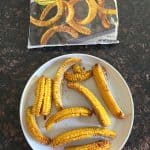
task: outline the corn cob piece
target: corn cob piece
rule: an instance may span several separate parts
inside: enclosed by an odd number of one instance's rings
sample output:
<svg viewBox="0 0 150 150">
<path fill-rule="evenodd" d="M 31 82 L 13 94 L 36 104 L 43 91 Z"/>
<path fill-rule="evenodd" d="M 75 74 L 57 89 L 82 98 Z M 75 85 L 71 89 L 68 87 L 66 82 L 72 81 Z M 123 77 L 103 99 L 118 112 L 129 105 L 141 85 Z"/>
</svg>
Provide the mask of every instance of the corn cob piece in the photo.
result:
<svg viewBox="0 0 150 150">
<path fill-rule="evenodd" d="M 53 88 L 53 95 L 54 103 L 56 107 L 56 108 L 58 111 L 62 109 L 63 107 L 61 97 L 61 84 L 64 76 L 64 72 L 68 69 L 73 65 L 77 63 L 80 63 L 81 59 L 79 58 L 69 58 L 65 60 L 59 67 L 54 77 Z"/>
<path fill-rule="evenodd" d="M 44 20 L 50 10 L 56 6 L 56 5 L 55 1 L 54 3 L 52 3 L 46 6 L 42 12 L 40 16 L 40 20 Z"/>
<path fill-rule="evenodd" d="M 107 29 L 109 29 L 111 25 L 110 22 L 107 17 L 103 10 L 104 10 L 104 5 L 105 1 L 103 0 L 98 0 L 98 15 L 101 21 L 103 27 Z"/>
<path fill-rule="evenodd" d="M 102 136 L 106 137 L 113 138 L 117 135 L 116 134 L 115 132 L 108 129 L 96 127 L 86 127 L 84 128 L 74 129 L 63 133 L 57 136 L 53 139 L 52 138 L 51 145 L 54 147 L 69 143 L 74 141 L 83 139 L 90 138 L 93 136 Z"/>
<path fill-rule="evenodd" d="M 64 76 L 66 80 L 72 82 L 83 81 L 89 79 L 91 76 L 92 78 L 92 72 L 90 69 L 89 71 L 85 71 L 80 73 L 77 73 L 65 72 Z"/>
<path fill-rule="evenodd" d="M 68 9 L 68 15 L 66 19 L 66 23 L 69 25 L 75 30 L 82 34 L 86 35 L 90 35 L 91 34 L 91 30 L 88 28 L 79 24 L 74 21 L 74 17 L 75 13 L 73 5 L 75 1 L 74 0 L 72 1 L 66 2 L 66 5 Z"/>
<path fill-rule="evenodd" d="M 32 113 L 32 107 L 28 107 L 26 111 L 26 118 L 27 128 L 30 133 L 32 136 L 34 138 L 38 141 L 43 144 L 49 144 L 50 140 L 49 138 L 43 135 L 42 134 L 36 123 L 36 121 L 34 115 Z"/>
<path fill-rule="evenodd" d="M 43 76 L 41 76 L 38 80 L 37 82 L 35 95 L 33 108 L 32 109 L 32 113 L 37 116 L 39 116 L 41 112 L 42 105 L 44 96 L 45 88 L 45 77 Z"/>
<path fill-rule="evenodd" d="M 78 38 L 78 34 L 75 30 L 68 26 L 64 25 L 57 25 L 59 26 L 54 26 L 49 28 L 42 36 L 40 42 L 41 45 L 46 45 L 48 41 L 55 33 L 60 32 L 65 32 L 72 36 L 74 38 Z"/>
<path fill-rule="evenodd" d="M 67 119 L 73 117 L 77 117 L 84 116 L 86 117 L 92 115 L 92 112 L 88 109 L 84 107 L 69 107 L 71 108 L 67 108 L 60 111 L 51 116 L 50 117 L 47 121 L 45 125 L 46 129 L 47 130 L 48 130 L 56 123 L 65 119 Z"/>
<path fill-rule="evenodd" d="M 57 3 L 55 2 L 48 4 L 44 9 L 41 14 L 40 16 L 40 20 L 44 20 L 50 11 L 50 10 L 56 6 L 57 6 Z M 63 7 L 66 7 L 66 3 L 62 1 L 63 3 Z M 50 1 L 51 1 L 52 0 L 50 0 Z M 55 1 L 56 0 L 54 0 L 54 1 Z"/>
<path fill-rule="evenodd" d="M 71 146 L 65 148 L 65 150 L 109 150 L 110 148 L 110 142 L 108 141 L 98 141 L 96 142 L 95 142 L 88 144 L 83 145 Z"/>
<path fill-rule="evenodd" d="M 111 113 L 118 118 L 123 119 L 121 118 L 125 118 L 125 115 L 119 107 L 114 98 L 112 94 L 107 85 L 107 81 L 106 81 L 104 73 L 101 66 L 99 64 L 95 64 L 97 65 L 93 66 L 93 72 L 94 78 L 96 82 L 97 86 L 104 101 Z"/>
<path fill-rule="evenodd" d="M 105 109 L 100 102 L 92 92 L 88 89 L 82 85 L 78 83 L 74 83 L 70 82 L 66 85 L 68 85 L 68 87 L 76 90 L 83 94 L 91 104 L 97 116 L 99 121 L 104 127 L 107 126 L 111 124 L 111 122 L 107 113 Z"/>
<path fill-rule="evenodd" d="M 82 68 L 81 67 L 79 64 L 75 64 L 75 66 L 74 64 L 72 68 L 74 73 L 80 73 L 85 70 Z"/>
<path fill-rule="evenodd" d="M 45 116 L 49 114 L 50 114 L 51 108 L 51 101 L 52 89 L 52 85 L 51 87 L 52 83 L 52 82 L 50 78 L 46 78 L 45 87 L 45 92 L 44 90 L 45 95 L 44 93 L 43 103 L 41 111 L 41 114 Z"/>
</svg>

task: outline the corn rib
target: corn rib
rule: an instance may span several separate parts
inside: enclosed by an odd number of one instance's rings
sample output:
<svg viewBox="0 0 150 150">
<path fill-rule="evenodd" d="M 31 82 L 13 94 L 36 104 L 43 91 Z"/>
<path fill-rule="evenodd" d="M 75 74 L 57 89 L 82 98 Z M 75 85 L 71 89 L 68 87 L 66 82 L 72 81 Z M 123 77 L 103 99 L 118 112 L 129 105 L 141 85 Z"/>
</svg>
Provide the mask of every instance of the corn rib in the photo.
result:
<svg viewBox="0 0 150 150">
<path fill-rule="evenodd" d="M 51 101 L 52 89 L 52 85 L 51 87 L 52 83 L 52 82 L 50 78 L 46 78 L 45 87 L 45 89 L 44 94 L 45 92 L 44 96 L 43 105 L 42 104 L 41 114 L 45 116 L 49 114 L 50 114 L 51 108 Z"/>
<path fill-rule="evenodd" d="M 68 87 L 76 90 L 83 94 L 91 104 L 94 109 L 95 112 L 97 116 L 99 121 L 103 126 L 107 126 L 111 124 L 111 122 L 107 113 L 105 109 L 100 102 L 91 91 L 82 85 L 78 83 L 74 83 L 70 82 L 66 85 L 68 85 Z"/>
<path fill-rule="evenodd" d="M 47 5 L 42 12 L 40 16 L 40 20 L 44 20 L 50 10 L 56 6 L 56 3 L 52 3 L 48 5 Z"/>
<path fill-rule="evenodd" d="M 41 46 L 42 45 L 48 44 L 47 43 L 50 37 L 51 38 L 55 33 L 60 32 L 65 32 L 72 36 L 74 38 L 78 38 L 78 34 L 75 30 L 68 26 L 64 25 L 57 25 L 59 26 L 54 26 L 49 28 L 42 36 L 40 42 Z"/>
<path fill-rule="evenodd" d="M 125 118 L 125 115 L 119 107 L 114 98 L 112 94 L 107 85 L 107 80 L 106 82 L 105 76 L 103 72 L 102 67 L 98 64 L 96 64 L 93 68 L 93 72 L 94 78 L 95 80 L 100 93 L 105 103 L 112 114 L 118 118 L 123 119 L 121 118 Z"/>
<path fill-rule="evenodd" d="M 52 138 L 51 145 L 54 147 L 69 143 L 74 141 L 83 139 L 90 138 L 93 136 L 102 136 L 106 137 L 113 138 L 117 135 L 116 134 L 115 132 L 108 129 L 101 128 L 97 127 L 86 127 L 84 128 L 74 129 L 63 133 L 59 135 L 57 135 L 53 140 Z"/>
<path fill-rule="evenodd" d="M 40 130 L 37 125 L 35 119 L 35 118 L 31 111 L 32 111 L 32 107 L 28 107 L 26 111 L 26 121 L 28 130 L 32 136 L 34 138 L 38 141 L 43 144 L 49 144 L 50 140 L 49 138 L 43 135 L 42 134 L 40 131 Z"/>
<path fill-rule="evenodd" d="M 75 64 L 75 66 L 74 64 L 72 68 L 74 73 L 80 73 L 85 70 L 82 68 L 81 67 L 79 64 Z"/>
<path fill-rule="evenodd" d="M 65 150 L 109 150 L 110 148 L 110 142 L 108 141 L 99 141 L 95 142 L 83 145 L 71 146 L 65 148 Z"/>
<path fill-rule="evenodd" d="M 83 81 L 88 79 L 92 76 L 92 72 L 90 69 L 89 71 L 85 71 L 80 73 L 77 73 L 65 72 L 64 76 L 66 80 L 72 82 Z"/>
<path fill-rule="evenodd" d="M 33 108 L 32 109 L 32 113 L 37 116 L 39 116 L 41 112 L 42 105 L 44 97 L 44 93 L 45 89 L 44 90 L 45 86 L 45 77 L 43 76 L 41 76 L 38 80 L 37 82 L 35 95 Z"/>
<path fill-rule="evenodd" d="M 59 111 L 53 115 L 51 116 L 50 117 L 47 121 L 45 125 L 46 129 L 47 130 L 48 130 L 56 123 L 65 119 L 72 118 L 70 117 L 75 117 L 86 116 L 84 117 L 92 115 L 92 112 L 88 109 L 84 107 L 69 107 L 71 108 L 62 109 L 64 110 Z"/>
<path fill-rule="evenodd" d="M 79 58 L 69 58 L 65 60 L 59 67 L 54 77 L 53 88 L 53 95 L 54 103 L 56 107 L 56 108 L 58 111 L 62 109 L 63 108 L 62 104 L 61 95 L 61 84 L 64 77 L 64 72 L 68 69 L 73 65 L 77 63 L 80 63 L 81 59 Z"/>
</svg>

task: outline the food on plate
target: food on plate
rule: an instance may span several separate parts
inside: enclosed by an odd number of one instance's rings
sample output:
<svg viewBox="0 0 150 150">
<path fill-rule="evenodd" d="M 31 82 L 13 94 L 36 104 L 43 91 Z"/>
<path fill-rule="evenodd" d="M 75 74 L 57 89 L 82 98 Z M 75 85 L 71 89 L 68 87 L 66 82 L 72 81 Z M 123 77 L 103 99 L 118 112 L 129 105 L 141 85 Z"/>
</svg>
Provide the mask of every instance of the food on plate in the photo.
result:
<svg viewBox="0 0 150 150">
<path fill-rule="evenodd" d="M 85 128 L 72 129 L 74 130 L 67 131 L 58 135 L 52 139 L 51 143 L 50 144 L 54 147 L 62 145 L 78 140 L 90 138 L 94 136 L 101 136 L 110 138 L 114 138 L 116 135 L 117 134 L 113 131 L 108 129 L 97 127 L 83 127 Z"/>
<path fill-rule="evenodd" d="M 123 119 L 121 118 L 125 118 L 125 115 L 120 108 L 117 103 L 107 85 L 107 81 L 106 81 L 104 73 L 102 67 L 98 64 L 97 64 L 93 66 L 93 75 L 96 82 L 97 86 L 104 101 L 111 113 L 118 118 Z"/>
<path fill-rule="evenodd" d="M 47 79 L 43 76 L 41 76 L 38 80 L 36 84 L 36 89 L 35 93 L 34 104 L 32 109 L 32 113 L 37 116 L 39 116 L 41 113 L 41 111 L 43 100 L 45 89 L 44 90 L 45 86 L 45 79 Z"/>
<path fill-rule="evenodd" d="M 47 79 L 45 76 L 41 76 L 38 80 L 36 84 L 36 89 L 35 93 L 34 104 L 32 110 L 33 115 L 38 116 L 43 115 L 45 116 L 49 114 L 51 109 L 51 87 L 52 89 L 51 85 L 52 83 L 50 82 L 52 82 L 49 76 Z"/>
<path fill-rule="evenodd" d="M 86 71 L 84 71 L 80 73 L 76 73 L 68 72 L 70 71 L 65 72 L 64 76 L 67 81 L 74 82 L 83 81 L 89 79 L 91 76 L 92 78 L 92 71 L 90 70 Z"/>
<path fill-rule="evenodd" d="M 45 85 L 43 101 L 41 112 L 41 114 L 45 116 L 49 114 L 50 114 L 51 108 L 51 104 L 52 98 L 51 100 L 52 94 L 52 80 L 50 78 L 46 78 Z"/>
<path fill-rule="evenodd" d="M 57 9 L 58 7 L 57 12 L 55 16 L 51 18 L 46 21 L 36 19 L 32 16 L 30 16 L 30 22 L 35 25 L 39 27 L 49 26 L 53 24 L 59 20 L 63 14 L 64 8 L 62 0 L 56 0 L 57 7 Z"/>
<path fill-rule="evenodd" d="M 68 85 L 68 87 L 76 90 L 83 94 L 85 96 L 92 106 L 96 114 L 99 121 L 102 125 L 103 126 L 105 127 L 111 124 L 110 118 L 109 117 L 105 109 L 100 102 L 96 97 L 90 90 L 79 83 L 76 83 L 70 82 L 66 85 Z"/>
<path fill-rule="evenodd" d="M 62 110 L 57 112 L 53 115 L 48 118 L 48 120 L 47 120 L 45 125 L 46 129 L 47 130 L 51 129 L 52 126 L 56 123 L 65 119 L 66 119 L 74 117 L 79 117 L 83 116 L 87 117 L 92 115 L 92 111 L 84 107 L 69 107 L 71 108 L 66 108 Z"/>
<path fill-rule="evenodd" d="M 65 150 L 109 150 L 110 149 L 110 145 L 111 145 L 109 141 L 103 140 L 105 141 L 99 141 L 87 144 L 83 145 L 79 145 L 71 146 L 66 147 Z"/>
<path fill-rule="evenodd" d="M 61 87 L 62 81 L 64 77 L 64 74 L 66 71 L 67 70 L 72 66 L 75 64 L 80 63 L 81 61 L 81 59 L 79 58 L 69 58 L 67 59 L 61 64 L 56 72 L 55 77 L 54 75 L 53 86 L 53 98 L 55 106 L 57 110 L 58 111 L 62 110 L 63 106 L 62 104 L 61 91 Z"/>
<path fill-rule="evenodd" d="M 43 10 L 40 16 L 40 20 L 44 20 L 50 11 L 50 10 L 56 6 L 57 6 L 56 3 L 52 3 L 48 5 L 43 9 Z"/>
<path fill-rule="evenodd" d="M 50 140 L 51 139 L 43 135 L 38 127 L 36 122 L 35 117 L 32 113 L 32 107 L 28 107 L 26 110 L 26 116 L 27 128 L 30 133 L 32 136 L 34 138 L 38 141 L 43 144 L 49 144 Z"/>
<path fill-rule="evenodd" d="M 73 72 L 76 73 L 80 73 L 84 71 L 85 69 L 80 66 L 82 65 L 76 64 L 72 66 Z"/>
<path fill-rule="evenodd" d="M 68 26 L 64 25 L 57 25 L 59 26 L 54 26 L 50 28 L 42 35 L 40 43 L 42 44 L 40 45 L 44 45 L 47 44 L 48 40 L 57 32 L 65 32 L 72 36 L 74 38 L 78 38 L 78 34 L 75 30 Z"/>
</svg>

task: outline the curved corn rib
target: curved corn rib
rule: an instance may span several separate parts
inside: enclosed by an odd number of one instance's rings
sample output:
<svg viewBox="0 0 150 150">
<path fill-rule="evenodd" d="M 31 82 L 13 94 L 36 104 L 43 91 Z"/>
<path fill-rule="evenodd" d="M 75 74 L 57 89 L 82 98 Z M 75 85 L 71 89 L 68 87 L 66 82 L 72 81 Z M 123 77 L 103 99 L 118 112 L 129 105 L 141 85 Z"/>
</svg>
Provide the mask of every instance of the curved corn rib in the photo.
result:
<svg viewBox="0 0 150 150">
<path fill-rule="evenodd" d="M 92 78 L 92 72 L 90 69 L 89 71 L 85 71 L 80 73 L 77 73 L 65 72 L 64 76 L 66 80 L 72 82 L 83 81 L 89 79 L 91 76 Z"/>
<path fill-rule="evenodd" d="M 108 108 L 111 112 L 112 114 L 118 118 L 125 118 L 125 115 L 119 107 L 114 98 L 112 94 L 107 85 L 107 80 L 106 82 L 105 76 L 103 72 L 102 67 L 98 64 L 96 64 L 93 68 L 93 72 L 94 78 L 96 82 L 97 86 L 104 101 Z"/>
<path fill-rule="evenodd" d="M 78 22 L 80 24 L 84 25 L 88 24 L 94 20 L 97 14 L 97 4 L 95 0 L 86 0 L 86 2 L 88 5 L 89 9 L 88 14 L 86 18 Z"/>
<path fill-rule="evenodd" d="M 43 103 L 41 111 L 41 114 L 45 116 L 49 114 L 50 114 L 51 108 L 51 103 L 52 89 L 52 82 L 50 78 L 46 78 L 45 86 L 45 90 L 44 94 L 45 92 L 44 96 Z"/>
<path fill-rule="evenodd" d="M 34 114 L 33 116 L 31 110 L 32 112 L 32 107 L 28 107 L 26 111 L 26 119 L 27 127 L 30 133 L 33 137 L 34 138 L 38 141 L 43 144 L 49 144 L 50 140 L 49 138 L 43 135 L 42 134 L 40 131 L 40 130 L 37 125 L 35 119 Z"/>
<path fill-rule="evenodd" d="M 68 15 L 66 19 L 66 22 L 75 30 L 82 34 L 86 35 L 90 35 L 91 34 L 91 30 L 88 28 L 79 24 L 74 21 L 74 13 L 75 15 L 74 9 L 72 3 L 73 2 L 69 2 L 67 3 L 66 1 L 66 5 L 68 9 Z"/>
<path fill-rule="evenodd" d="M 58 111 L 62 109 L 63 108 L 62 104 L 61 95 L 61 84 L 64 76 L 64 72 L 68 69 L 73 65 L 77 63 L 80 63 L 81 59 L 79 58 L 69 58 L 65 60 L 59 67 L 54 77 L 53 88 L 53 97 L 56 108 Z"/>
<path fill-rule="evenodd" d="M 48 39 L 52 37 L 56 32 L 65 32 L 72 36 L 74 38 L 78 38 L 78 34 L 75 30 L 68 26 L 64 25 L 57 25 L 59 26 L 55 26 L 48 29 L 42 36 L 40 42 L 41 45 L 47 44 Z"/>
<path fill-rule="evenodd" d="M 46 129 L 48 130 L 56 123 L 65 119 L 67 119 L 73 117 L 88 116 L 92 115 L 92 112 L 88 109 L 84 107 L 70 107 L 72 108 L 67 108 L 60 111 L 51 116 L 50 117 L 47 121 L 45 125 Z"/>
<path fill-rule="evenodd" d="M 110 148 L 110 142 L 108 141 L 98 141 L 96 142 L 95 142 L 88 144 L 83 145 L 71 146 L 65 148 L 65 150 L 109 150 Z"/>
<path fill-rule="evenodd" d="M 68 87 L 76 90 L 83 94 L 88 100 L 91 104 L 94 109 L 95 112 L 97 116 L 99 121 L 103 126 L 107 126 L 111 124 L 111 122 L 107 113 L 105 109 L 100 102 L 95 96 L 92 92 L 85 87 L 78 83 L 74 83 L 70 82 L 66 85 L 68 85 Z"/>
<path fill-rule="evenodd" d="M 73 72 L 76 73 L 80 73 L 85 70 L 78 64 L 76 64 L 72 66 Z"/>
<path fill-rule="evenodd" d="M 33 108 L 32 109 L 32 113 L 37 116 L 39 116 L 41 112 L 40 113 L 41 110 L 44 97 L 45 88 L 44 90 L 45 86 L 45 77 L 43 76 L 41 76 L 38 80 L 37 82 L 35 95 Z"/>
<path fill-rule="evenodd" d="M 57 0 L 56 2 L 58 10 L 57 8 L 57 14 L 53 17 L 46 21 L 39 20 L 34 18 L 35 17 L 30 16 L 30 22 L 35 25 L 39 27 L 49 26 L 53 24 L 60 19 L 63 14 L 64 9 L 62 0 Z"/>
<path fill-rule="evenodd" d="M 78 140 L 89 138 L 93 136 L 101 136 L 113 138 L 117 135 L 116 134 L 115 132 L 108 129 L 101 128 L 97 127 L 86 127 L 84 128 L 74 129 L 63 133 L 57 136 L 53 139 L 52 138 L 51 145 L 55 147 L 58 146 L 72 142 Z"/>
</svg>

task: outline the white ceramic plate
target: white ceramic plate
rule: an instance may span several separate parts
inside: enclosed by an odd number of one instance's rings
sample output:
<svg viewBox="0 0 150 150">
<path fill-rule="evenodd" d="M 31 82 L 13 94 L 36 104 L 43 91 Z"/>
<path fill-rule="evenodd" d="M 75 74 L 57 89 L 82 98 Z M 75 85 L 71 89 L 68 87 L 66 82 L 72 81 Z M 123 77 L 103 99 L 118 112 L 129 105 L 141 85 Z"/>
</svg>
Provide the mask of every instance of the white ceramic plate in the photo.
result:
<svg viewBox="0 0 150 150">
<path fill-rule="evenodd" d="M 65 55 L 52 59 L 41 66 L 31 77 L 27 83 L 24 90 L 21 98 L 20 109 L 20 116 L 21 126 L 26 139 L 30 146 L 35 150 L 62 150 L 64 147 L 53 148 L 49 146 L 43 145 L 39 143 L 33 139 L 28 131 L 26 126 L 25 115 L 25 111 L 28 106 L 33 105 L 34 94 L 35 88 L 35 83 L 38 77 L 44 74 L 44 75 L 53 77 L 59 65 L 67 58 L 74 57 L 78 57 L 82 59 L 82 64 L 86 69 L 90 69 L 94 64 L 98 63 L 102 65 L 106 69 L 107 75 L 107 80 L 109 87 L 113 94 L 117 102 L 121 108 L 129 116 L 125 119 L 120 120 L 115 118 L 110 114 L 108 110 L 104 104 L 95 84 L 94 79 L 90 79 L 82 83 L 86 86 L 95 94 L 107 110 L 109 114 L 110 118 L 112 122 L 111 126 L 109 128 L 113 130 L 117 133 L 117 137 L 111 141 L 112 145 L 111 150 L 118 150 L 122 148 L 125 144 L 130 134 L 132 128 L 134 116 L 134 109 L 132 97 L 130 90 L 127 84 L 123 78 L 117 70 L 112 66 L 105 61 L 96 57 L 90 55 L 82 54 L 68 54 L 70 55 Z M 58 123 L 48 132 L 45 131 L 43 118 L 38 118 L 37 122 L 41 130 L 44 134 L 48 136 L 53 137 L 62 132 L 68 130 L 79 127 L 90 126 L 100 126 L 94 114 L 92 117 L 85 117 L 68 119 Z M 64 106 L 68 107 L 71 106 L 85 106 L 90 108 L 90 106 L 85 98 L 81 95 L 72 89 L 68 89 L 64 82 L 62 93 L 63 97 L 62 99 Z M 82 144 L 93 141 L 93 138 L 86 140 L 78 141 L 70 144 Z M 53 110 L 54 113 L 54 107 Z"/>
</svg>

